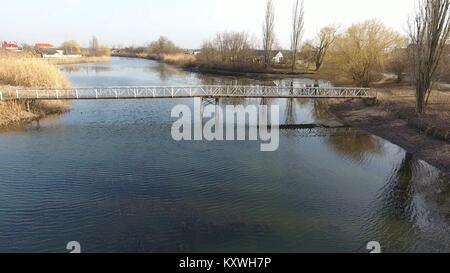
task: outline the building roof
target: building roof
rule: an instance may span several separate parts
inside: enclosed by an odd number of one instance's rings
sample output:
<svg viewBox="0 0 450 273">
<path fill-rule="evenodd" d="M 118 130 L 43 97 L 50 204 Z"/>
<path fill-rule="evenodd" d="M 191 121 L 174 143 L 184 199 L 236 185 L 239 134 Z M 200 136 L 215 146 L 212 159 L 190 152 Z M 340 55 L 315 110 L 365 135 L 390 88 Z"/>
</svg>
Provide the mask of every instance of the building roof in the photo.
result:
<svg viewBox="0 0 450 273">
<path fill-rule="evenodd" d="M 44 48 L 51 48 L 55 47 L 51 44 L 47 43 L 39 43 L 35 44 L 36 49 L 37 48 L 41 48 L 39 49 Z"/>
<path fill-rule="evenodd" d="M 13 43 L 3 43 L 2 46 L 4 48 L 18 48 L 18 45 Z"/>
<path fill-rule="evenodd" d="M 276 55 L 275 57 L 283 57 L 284 56 L 282 52 L 280 50 Z"/>
<path fill-rule="evenodd" d="M 47 55 L 53 55 L 58 54 L 58 51 L 56 49 L 50 48 L 42 48 L 41 51 L 42 54 Z"/>
</svg>

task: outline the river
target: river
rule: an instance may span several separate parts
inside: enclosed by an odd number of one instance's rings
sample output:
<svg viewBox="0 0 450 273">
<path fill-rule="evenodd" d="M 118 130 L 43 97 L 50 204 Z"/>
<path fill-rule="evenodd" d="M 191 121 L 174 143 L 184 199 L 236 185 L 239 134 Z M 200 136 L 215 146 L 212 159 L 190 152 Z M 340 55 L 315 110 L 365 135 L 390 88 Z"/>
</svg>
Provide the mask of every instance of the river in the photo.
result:
<svg viewBox="0 0 450 273">
<path fill-rule="evenodd" d="M 0 131 L 0 252 L 66 252 L 67 241 L 78 241 L 85 252 L 367 252 L 366 243 L 378 240 L 385 252 L 450 252 L 450 181 L 435 168 L 407 153 L 401 148 L 375 136 L 357 130 L 310 135 L 282 129 L 279 149 L 274 152 L 261 152 L 258 142 L 236 141 L 174 141 L 171 137 L 171 126 L 175 120 L 170 115 L 172 107 L 178 104 L 193 105 L 190 99 L 168 100 L 119 100 L 73 101 L 71 111 L 64 115 L 46 118 L 28 125 Z M 98 86 L 235 84 L 269 84 L 250 79 L 213 77 L 184 72 L 170 66 L 147 60 L 115 58 L 108 63 L 61 66 L 75 87 Z M 280 105 L 282 123 L 309 124 L 339 124 L 327 111 L 323 101 L 279 99 L 267 103 Z M 222 105 L 233 103 L 260 103 L 256 100 L 220 101 Z M 295 85 L 312 84 L 309 80 L 295 79 Z M 286 79 L 276 84 L 289 85 L 292 80 Z"/>
</svg>

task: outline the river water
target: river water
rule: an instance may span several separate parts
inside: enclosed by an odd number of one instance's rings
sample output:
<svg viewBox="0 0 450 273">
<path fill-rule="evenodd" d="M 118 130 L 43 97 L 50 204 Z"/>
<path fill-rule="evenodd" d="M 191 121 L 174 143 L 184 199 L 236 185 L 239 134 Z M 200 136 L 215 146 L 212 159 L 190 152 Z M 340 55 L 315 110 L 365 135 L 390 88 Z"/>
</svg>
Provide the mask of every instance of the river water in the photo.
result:
<svg viewBox="0 0 450 273">
<path fill-rule="evenodd" d="M 359 131 L 326 131 L 318 134 L 306 131 L 281 131 L 279 150 L 272 152 L 260 152 L 260 143 L 243 141 L 208 142 L 174 141 L 171 136 L 171 126 L 175 120 L 170 115 L 172 107 L 178 104 L 192 105 L 192 100 L 145 100 L 73 101 L 70 113 L 0 132 L 0 252 L 64 252 L 68 241 L 79 241 L 84 252 L 365 252 L 368 241 L 379 241 L 384 252 L 437 252 L 450 251 L 450 181 L 435 168 L 407 153 L 401 148 L 375 136 Z M 147 60 L 115 58 L 108 63 L 62 66 L 75 87 L 96 86 L 233 84 L 270 84 L 253 80 L 205 76 L 180 71 L 172 67 Z M 323 101 L 303 100 L 271 100 L 265 103 L 280 105 L 282 123 L 307 124 L 339 124 L 327 111 Z M 261 103 L 255 100 L 221 101 L 221 105 L 241 103 Z M 295 85 L 311 84 L 309 80 L 295 79 Z M 293 80 L 283 80 L 276 84 L 290 85 Z"/>
</svg>

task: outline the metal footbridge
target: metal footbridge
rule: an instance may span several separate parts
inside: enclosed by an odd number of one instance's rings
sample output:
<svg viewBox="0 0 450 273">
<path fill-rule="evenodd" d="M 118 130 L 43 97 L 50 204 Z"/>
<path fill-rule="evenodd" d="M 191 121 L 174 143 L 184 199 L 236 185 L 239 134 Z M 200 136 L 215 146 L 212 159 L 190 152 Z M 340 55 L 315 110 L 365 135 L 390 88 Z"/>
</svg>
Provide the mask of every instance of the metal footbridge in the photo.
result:
<svg viewBox="0 0 450 273">
<path fill-rule="evenodd" d="M 300 98 L 323 99 L 376 99 L 377 95 L 376 92 L 366 88 L 340 87 L 301 87 L 251 86 L 215 85 L 206 85 L 204 86 L 142 86 L 114 87 L 96 87 L 80 88 L 58 89 L 22 89 L 0 90 L 0 101 L 15 100 L 86 100 L 119 99 L 161 99 L 184 98 L 202 98 L 209 99 L 232 98 Z"/>
</svg>

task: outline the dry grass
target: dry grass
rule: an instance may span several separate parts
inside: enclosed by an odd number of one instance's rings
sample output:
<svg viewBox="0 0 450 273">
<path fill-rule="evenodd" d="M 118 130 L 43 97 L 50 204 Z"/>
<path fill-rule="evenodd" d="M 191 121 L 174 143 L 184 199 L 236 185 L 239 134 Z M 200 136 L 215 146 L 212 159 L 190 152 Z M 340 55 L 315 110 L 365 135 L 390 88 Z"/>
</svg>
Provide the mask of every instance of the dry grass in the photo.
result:
<svg viewBox="0 0 450 273">
<path fill-rule="evenodd" d="M 415 106 L 415 93 L 412 87 L 403 87 L 399 86 L 401 87 L 396 87 L 383 89 L 379 90 L 378 94 L 378 98 L 382 103 L 387 104 L 394 104 L 400 107 L 405 108 L 409 108 L 413 109 Z M 446 91 L 433 90 L 430 97 L 429 102 L 426 109 L 426 114 L 434 114 L 445 115 L 445 116 L 450 114 L 450 92 Z"/>
<path fill-rule="evenodd" d="M 42 59 L 32 56 L 20 55 L 0 54 L 0 85 L 6 85 L 28 87 L 62 88 L 65 88 L 69 87 L 69 82 L 60 70 L 55 66 Z"/>
<path fill-rule="evenodd" d="M 45 60 L 51 64 L 58 65 L 72 64 L 91 63 L 107 62 L 111 61 L 111 57 L 109 56 L 103 56 L 99 57 L 91 57 L 71 58 L 61 58 L 51 59 L 47 59 Z"/>
<path fill-rule="evenodd" d="M 176 53 L 174 54 L 164 54 L 161 59 L 163 62 L 174 65 L 186 66 L 194 64 L 196 62 L 196 58 L 194 55 L 182 53 Z"/>
<path fill-rule="evenodd" d="M 23 104 L 25 103 L 14 102 L 10 101 L 12 102 L 0 102 L 0 127 L 5 126 L 11 124 L 20 122 L 24 120 L 30 120 L 34 118 L 35 116 L 33 113 L 26 111 L 26 105 Z"/>
<path fill-rule="evenodd" d="M 18 101 L 9 101 L 7 102 L 0 102 L 0 127 L 2 127 L 23 122 L 27 122 L 36 119 L 49 115 L 54 114 L 60 114 L 66 112 L 70 109 L 70 103 L 67 101 L 38 101 L 34 102 Z M 29 103 L 29 109 L 27 104 L 27 103 Z"/>
<path fill-rule="evenodd" d="M 31 55 L 8 54 L 0 51 L 0 89 L 6 91 L 15 87 L 50 88 L 66 88 L 70 86 L 69 82 L 62 72 L 54 65 L 44 60 Z M 0 102 L 0 127 L 15 123 L 33 120 L 47 115 L 66 112 L 70 107 L 69 102 L 63 101 L 10 101 L 6 102 Z"/>
<path fill-rule="evenodd" d="M 414 127 L 418 127 L 422 130 L 427 130 L 431 128 L 438 129 L 443 132 L 450 131 L 450 92 L 444 91 L 433 90 L 430 97 L 428 104 L 426 107 L 426 113 L 420 116 L 416 116 L 415 111 L 415 93 L 412 87 L 397 87 L 393 88 L 385 89 L 379 92 L 379 100 L 386 111 L 393 113 L 398 113 L 398 115 L 404 119 L 409 121 Z"/>
<path fill-rule="evenodd" d="M 352 121 L 356 120 L 365 126 L 373 126 L 369 123 L 373 122 L 377 125 L 377 122 L 386 123 L 393 123 L 399 120 L 406 122 L 412 128 L 425 133 L 437 139 L 446 140 L 450 140 L 450 91 L 433 90 L 426 108 L 426 113 L 421 115 L 416 114 L 415 109 L 415 92 L 413 87 L 409 86 L 392 85 L 394 86 L 384 87 L 378 89 L 378 104 L 372 108 L 358 102 L 346 102 L 340 105 L 341 110 L 349 113 Z"/>
</svg>

